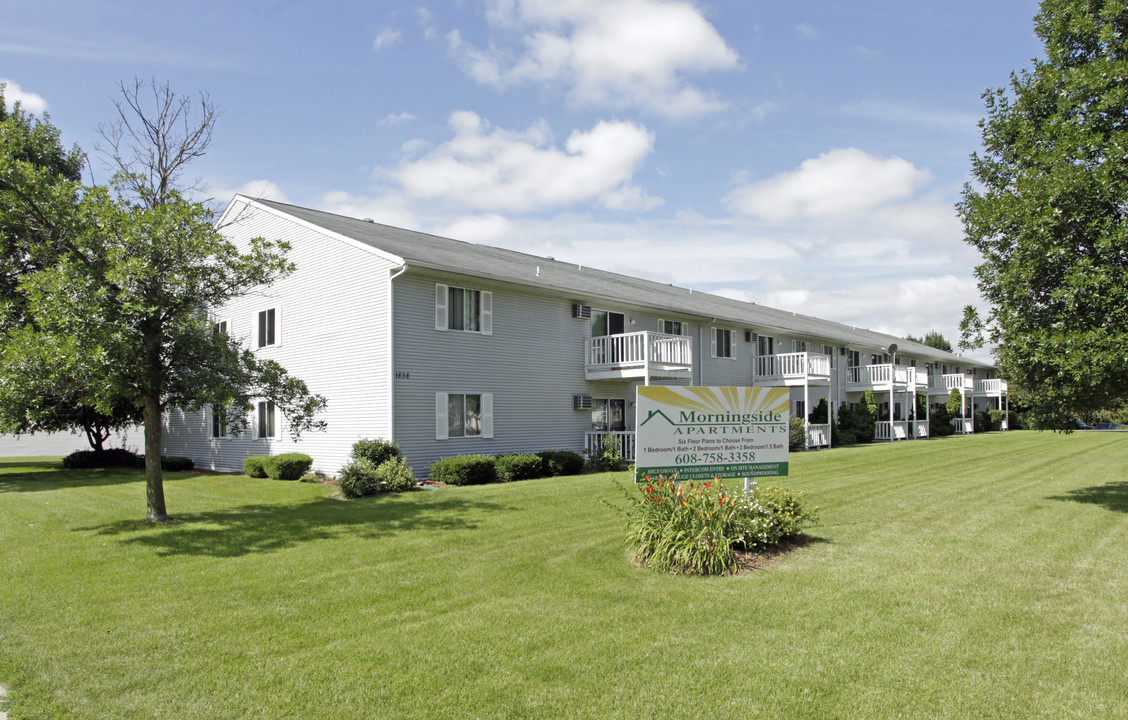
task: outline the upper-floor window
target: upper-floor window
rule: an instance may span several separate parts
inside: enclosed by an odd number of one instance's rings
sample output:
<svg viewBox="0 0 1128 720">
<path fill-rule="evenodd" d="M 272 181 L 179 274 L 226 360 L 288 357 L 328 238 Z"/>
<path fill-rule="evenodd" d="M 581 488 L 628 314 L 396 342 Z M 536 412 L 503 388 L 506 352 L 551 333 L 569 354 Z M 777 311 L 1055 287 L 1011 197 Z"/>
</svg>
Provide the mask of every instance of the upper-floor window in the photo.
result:
<svg viewBox="0 0 1128 720">
<path fill-rule="evenodd" d="M 261 311 L 257 314 L 256 325 L 256 331 L 257 348 L 276 345 L 279 339 L 278 324 L 279 314 L 277 308 L 271 308 L 267 310 Z"/>
<path fill-rule="evenodd" d="M 688 324 L 680 321 L 675 321 L 658 319 L 658 332 L 666 334 L 677 335 L 688 335 Z"/>
<path fill-rule="evenodd" d="M 492 292 L 483 291 L 440 284 L 436 284 L 435 305 L 435 326 L 437 330 L 451 330 L 480 333 L 486 335 L 492 334 Z"/>
<path fill-rule="evenodd" d="M 211 438 L 222 438 L 227 436 L 227 417 L 226 408 L 213 405 L 211 414 L 212 418 Z"/>
<path fill-rule="evenodd" d="M 808 345 L 806 341 L 796 340 L 794 343 L 794 352 L 807 352 L 808 348 Z"/>
<path fill-rule="evenodd" d="M 220 320 L 213 323 L 213 334 L 216 335 L 222 334 L 225 335 L 229 334 L 229 328 L 228 321 L 224 320 Z"/>
<path fill-rule="evenodd" d="M 713 328 L 712 337 L 712 357 L 735 358 L 735 346 L 733 342 L 733 336 L 734 332 L 730 329 L 718 328 Z"/>
<path fill-rule="evenodd" d="M 760 335 L 757 340 L 758 346 L 758 354 L 762 356 L 774 355 L 774 338 L 762 335 Z"/>
</svg>

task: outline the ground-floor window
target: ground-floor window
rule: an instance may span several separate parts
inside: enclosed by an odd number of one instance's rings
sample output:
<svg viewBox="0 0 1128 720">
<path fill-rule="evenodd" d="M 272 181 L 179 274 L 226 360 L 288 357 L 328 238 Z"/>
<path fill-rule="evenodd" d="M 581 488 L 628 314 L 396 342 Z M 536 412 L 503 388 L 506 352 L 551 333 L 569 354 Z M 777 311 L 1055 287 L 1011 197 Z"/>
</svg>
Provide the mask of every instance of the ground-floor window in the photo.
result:
<svg viewBox="0 0 1128 720">
<path fill-rule="evenodd" d="M 493 438 L 493 395 L 489 393 L 436 393 L 436 439 L 480 437 Z"/>
<path fill-rule="evenodd" d="M 218 406 L 212 406 L 211 416 L 212 420 L 211 438 L 222 438 L 227 436 L 227 419 L 226 408 Z"/>
<path fill-rule="evenodd" d="M 622 399 L 593 399 L 592 404 L 592 429 L 598 431 L 625 431 L 625 411 L 626 401 Z"/>
<path fill-rule="evenodd" d="M 258 429 L 257 438 L 264 439 L 274 438 L 276 433 L 275 404 L 271 401 L 263 401 L 258 403 Z"/>
</svg>

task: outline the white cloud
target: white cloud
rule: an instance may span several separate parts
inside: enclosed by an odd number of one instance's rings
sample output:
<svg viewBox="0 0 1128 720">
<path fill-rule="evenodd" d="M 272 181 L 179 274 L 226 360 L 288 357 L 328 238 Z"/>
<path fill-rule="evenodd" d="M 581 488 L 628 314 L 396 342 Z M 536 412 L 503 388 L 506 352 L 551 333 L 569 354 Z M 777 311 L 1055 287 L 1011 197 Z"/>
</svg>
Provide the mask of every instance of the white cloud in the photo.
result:
<svg viewBox="0 0 1128 720">
<path fill-rule="evenodd" d="M 399 30 L 392 28 L 385 27 L 380 29 L 373 41 L 373 49 L 378 52 L 397 43 L 401 40 L 401 34 Z"/>
<path fill-rule="evenodd" d="M 815 27 L 809 24 L 803 23 L 795 26 L 796 31 L 805 39 L 810 40 L 818 38 L 820 33 Z"/>
<path fill-rule="evenodd" d="M 239 186 L 234 187 L 223 184 L 208 183 L 204 191 L 197 194 L 212 198 L 221 205 L 225 205 L 232 199 L 234 195 L 239 194 L 258 199 L 259 198 L 285 203 L 291 203 L 286 194 L 276 183 L 268 180 L 262 179 L 247 182 Z"/>
<path fill-rule="evenodd" d="M 379 125 L 398 125 L 410 122 L 416 119 L 415 116 L 405 111 L 397 113 L 391 113 L 387 115 L 379 121 Z"/>
<path fill-rule="evenodd" d="M 560 148 L 553 145 L 550 128 L 542 121 L 521 133 L 492 127 L 475 113 L 464 111 L 453 113 L 449 123 L 454 132 L 453 139 L 387 173 L 407 197 L 418 200 L 440 200 L 452 206 L 483 211 L 528 212 L 589 202 L 620 210 L 648 210 L 661 202 L 630 183 L 635 171 L 654 148 L 654 135 L 640 125 L 628 122 L 598 122 L 590 131 L 574 131 Z"/>
<path fill-rule="evenodd" d="M 924 106 L 912 103 L 870 99 L 843 105 L 840 110 L 843 114 L 890 123 L 972 133 L 978 132 L 979 116 L 973 113 Z"/>
<path fill-rule="evenodd" d="M 917 168 L 902 158 L 879 158 L 855 148 L 834 150 L 804 161 L 799 168 L 734 190 L 724 199 L 729 208 L 735 212 L 773 223 L 780 223 L 798 219 L 837 219 L 858 217 L 882 206 L 911 198 L 920 187 L 931 180 L 931 173 Z"/>
<path fill-rule="evenodd" d="M 739 68 L 739 57 L 693 3 L 677 0 L 607 0 L 596 4 L 582 0 L 492 0 L 486 15 L 493 28 L 518 37 L 516 48 L 493 43 L 484 51 L 465 42 L 458 30 L 448 34 L 449 49 L 466 74 L 476 81 L 499 88 L 524 82 L 564 84 L 573 100 L 584 105 L 642 108 L 675 118 L 717 111 L 727 103 L 688 81 L 686 75 Z"/>
<path fill-rule="evenodd" d="M 32 92 L 23 90 L 20 85 L 8 79 L 0 78 L 0 84 L 4 84 L 4 104 L 9 111 L 17 101 L 25 112 L 36 115 L 40 115 L 48 109 L 47 101 L 42 97 Z"/>
</svg>

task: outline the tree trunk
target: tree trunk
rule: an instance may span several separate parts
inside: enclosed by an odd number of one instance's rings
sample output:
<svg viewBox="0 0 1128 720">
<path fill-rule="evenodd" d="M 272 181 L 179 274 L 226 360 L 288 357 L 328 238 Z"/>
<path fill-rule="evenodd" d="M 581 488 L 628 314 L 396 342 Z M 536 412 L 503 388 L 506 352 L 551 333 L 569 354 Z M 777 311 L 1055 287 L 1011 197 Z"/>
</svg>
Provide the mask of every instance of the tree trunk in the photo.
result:
<svg viewBox="0 0 1128 720">
<path fill-rule="evenodd" d="M 145 470 L 147 494 L 147 521 L 164 522 L 168 520 L 163 489 L 163 479 L 161 463 L 162 417 L 159 398 L 154 396 L 145 396 L 144 401 Z"/>
</svg>

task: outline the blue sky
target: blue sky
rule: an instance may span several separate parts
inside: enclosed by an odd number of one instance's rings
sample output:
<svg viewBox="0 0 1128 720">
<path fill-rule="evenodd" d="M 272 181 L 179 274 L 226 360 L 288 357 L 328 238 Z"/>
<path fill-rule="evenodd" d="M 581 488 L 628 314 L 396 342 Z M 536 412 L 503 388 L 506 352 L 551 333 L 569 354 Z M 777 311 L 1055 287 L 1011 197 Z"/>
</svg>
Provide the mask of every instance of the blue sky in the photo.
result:
<svg viewBox="0 0 1128 720">
<path fill-rule="evenodd" d="M 954 208 L 978 143 L 983 94 L 1041 55 L 1032 20 L 1038 5 L 1031 0 L 866 1 L 484 0 L 430 4 L 263 0 L 174 4 L 127 1 L 8 0 L 0 30 L 0 78 L 29 111 L 48 112 L 67 144 L 78 143 L 91 154 L 92 178 L 104 183 L 110 174 L 94 151 L 97 125 L 111 117 L 118 82 L 154 78 L 185 94 L 204 90 L 222 111 L 210 152 L 191 168 L 220 202 L 240 192 L 660 280 L 900 335 L 937 329 L 954 341 L 963 304 L 978 302 L 972 272 L 977 256 L 963 241 Z"/>
</svg>

